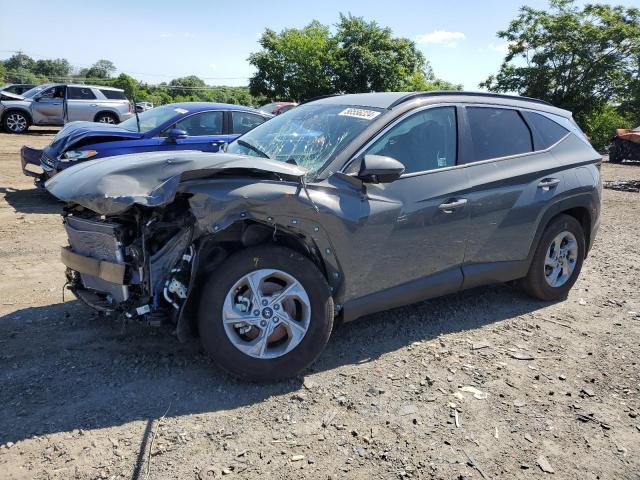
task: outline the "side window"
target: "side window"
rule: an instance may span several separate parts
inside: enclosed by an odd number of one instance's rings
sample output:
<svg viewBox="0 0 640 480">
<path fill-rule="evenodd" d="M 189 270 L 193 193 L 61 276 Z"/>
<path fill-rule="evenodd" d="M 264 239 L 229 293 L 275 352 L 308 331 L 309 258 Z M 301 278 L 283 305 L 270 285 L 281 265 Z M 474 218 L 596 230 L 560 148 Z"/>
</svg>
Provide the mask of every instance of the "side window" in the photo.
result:
<svg viewBox="0 0 640 480">
<path fill-rule="evenodd" d="M 542 150 L 548 148 L 556 143 L 569 133 L 569 131 L 551 119 L 543 115 L 531 112 L 524 111 L 523 114 L 526 119 L 536 132 L 540 138 L 534 141 L 535 150 Z"/>
<path fill-rule="evenodd" d="M 414 173 L 452 166 L 456 165 L 457 143 L 457 127 L 455 107 L 439 107 L 422 111 L 413 115 L 394 126 L 373 144 L 365 153 L 392 157 L 405 165 L 405 173 Z"/>
<path fill-rule="evenodd" d="M 38 95 L 39 98 L 48 99 L 56 99 L 60 98 L 60 99 L 64 98 L 64 86 L 56 86 L 48 89 L 44 91 Z"/>
<path fill-rule="evenodd" d="M 237 134 L 243 134 L 251 130 L 265 121 L 265 118 L 259 115 L 254 114 L 245 112 L 235 111 L 231 111 L 232 121 L 232 133 Z"/>
<path fill-rule="evenodd" d="M 118 100 L 126 100 L 126 96 L 125 96 L 124 92 L 114 90 L 110 90 L 102 89 L 100 91 L 107 99 Z"/>
<path fill-rule="evenodd" d="M 68 87 L 67 98 L 71 100 L 91 100 L 97 98 L 93 92 L 90 88 L 72 87 Z"/>
<path fill-rule="evenodd" d="M 223 128 L 223 112 L 219 111 L 211 111 L 209 112 L 204 112 L 192 115 L 184 119 L 177 122 L 170 128 L 174 128 L 186 131 L 189 136 L 199 136 L 218 135 L 222 134 Z"/>
<path fill-rule="evenodd" d="M 529 128 L 516 110 L 495 108 L 477 107 L 467 107 L 468 116 L 475 153 L 476 161 L 515 155 L 533 151 L 532 136 Z"/>
</svg>

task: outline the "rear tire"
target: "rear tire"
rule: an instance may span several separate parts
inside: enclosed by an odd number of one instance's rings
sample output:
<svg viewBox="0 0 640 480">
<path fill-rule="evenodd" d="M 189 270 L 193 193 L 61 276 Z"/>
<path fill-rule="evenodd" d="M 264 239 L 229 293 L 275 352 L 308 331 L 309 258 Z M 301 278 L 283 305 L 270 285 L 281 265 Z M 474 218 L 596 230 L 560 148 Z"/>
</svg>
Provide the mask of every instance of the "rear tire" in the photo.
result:
<svg viewBox="0 0 640 480">
<path fill-rule="evenodd" d="M 9 133 L 13 133 L 18 134 L 26 133 L 30 125 L 30 121 L 27 115 L 19 111 L 13 110 L 6 113 L 3 118 L 3 126 L 5 131 Z"/>
<path fill-rule="evenodd" d="M 581 270 L 584 258 L 585 248 L 585 235 L 581 225 L 575 218 L 568 215 L 563 214 L 554 218 L 545 229 L 536 249 L 528 274 L 520 282 L 522 289 L 529 295 L 534 298 L 546 301 L 557 301 L 565 298 L 577 279 Z"/>
<path fill-rule="evenodd" d="M 115 124 L 119 123 L 119 121 L 114 114 L 108 113 L 101 113 L 96 116 L 95 121 L 96 122 L 100 123 Z"/>
<path fill-rule="evenodd" d="M 315 361 L 326 345 L 332 330 L 334 311 L 333 300 L 326 280 L 314 263 L 295 251 L 277 246 L 257 246 L 236 252 L 223 262 L 202 289 L 198 317 L 199 331 L 203 345 L 219 366 L 233 375 L 246 380 L 261 382 L 275 381 L 297 375 Z"/>
</svg>

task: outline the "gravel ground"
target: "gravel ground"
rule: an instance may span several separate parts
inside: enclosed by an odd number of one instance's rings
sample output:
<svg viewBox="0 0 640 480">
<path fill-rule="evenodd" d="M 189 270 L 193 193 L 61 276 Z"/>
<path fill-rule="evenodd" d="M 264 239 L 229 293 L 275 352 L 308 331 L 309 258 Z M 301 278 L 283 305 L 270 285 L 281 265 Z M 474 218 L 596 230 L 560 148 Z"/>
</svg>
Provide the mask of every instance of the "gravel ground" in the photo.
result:
<svg viewBox="0 0 640 480">
<path fill-rule="evenodd" d="M 35 129 L 27 136 L 0 135 L 0 470 L 2 478 L 102 478 L 203 479 L 220 478 L 443 478 L 533 478 L 640 479 L 640 287 L 639 262 L 640 193 L 605 190 L 602 227 L 581 276 L 566 302 L 552 304 L 532 301 L 505 284 L 477 289 L 362 318 L 337 330 L 321 358 L 303 378 L 265 386 L 241 383 L 220 372 L 195 344 L 179 344 L 169 330 L 119 323 L 97 316 L 69 295 L 62 301 L 63 273 L 58 250 L 66 241 L 59 217 L 60 203 L 35 189 L 19 170 L 20 145 L 45 146 L 55 131 Z M 606 180 L 640 180 L 640 165 L 602 165 Z"/>
</svg>

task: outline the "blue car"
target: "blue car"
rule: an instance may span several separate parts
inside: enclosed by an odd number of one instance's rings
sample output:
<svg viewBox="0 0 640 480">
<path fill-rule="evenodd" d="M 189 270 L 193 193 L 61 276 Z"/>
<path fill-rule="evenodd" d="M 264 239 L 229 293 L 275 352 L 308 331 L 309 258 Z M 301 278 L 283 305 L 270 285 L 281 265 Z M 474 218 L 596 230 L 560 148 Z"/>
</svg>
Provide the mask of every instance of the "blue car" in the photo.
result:
<svg viewBox="0 0 640 480">
<path fill-rule="evenodd" d="M 41 187 L 45 181 L 64 169 L 85 161 L 106 157 L 145 152 L 183 150 L 194 150 L 210 152 L 216 152 L 224 145 L 269 119 L 273 116 L 248 107 L 227 104 L 186 102 L 161 106 L 141 113 L 117 125 L 92 122 L 73 122 L 66 125 L 54 138 L 51 144 L 41 150 L 23 146 L 21 152 L 21 161 L 24 174 L 35 178 L 37 186 Z"/>
</svg>

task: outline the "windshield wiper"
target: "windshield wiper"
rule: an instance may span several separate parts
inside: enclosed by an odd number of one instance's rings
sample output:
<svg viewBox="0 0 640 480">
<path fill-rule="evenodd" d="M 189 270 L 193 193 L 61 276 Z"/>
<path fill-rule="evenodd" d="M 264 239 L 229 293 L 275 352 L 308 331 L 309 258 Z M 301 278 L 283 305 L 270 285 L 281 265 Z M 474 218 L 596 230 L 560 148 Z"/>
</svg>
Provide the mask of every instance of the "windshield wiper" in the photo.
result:
<svg viewBox="0 0 640 480">
<path fill-rule="evenodd" d="M 256 147 L 243 140 L 238 139 L 237 142 L 241 145 L 257 153 L 261 156 L 265 158 L 270 159 L 270 158 L 267 154 Z"/>
</svg>

